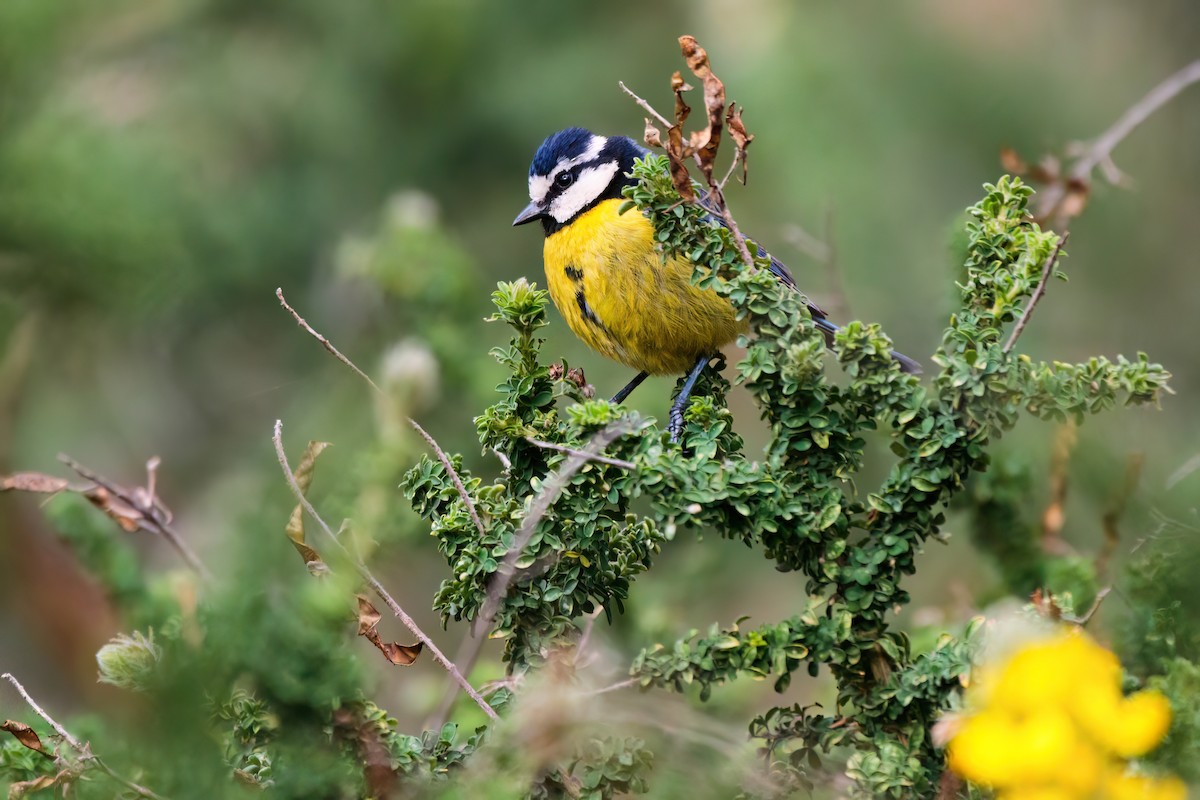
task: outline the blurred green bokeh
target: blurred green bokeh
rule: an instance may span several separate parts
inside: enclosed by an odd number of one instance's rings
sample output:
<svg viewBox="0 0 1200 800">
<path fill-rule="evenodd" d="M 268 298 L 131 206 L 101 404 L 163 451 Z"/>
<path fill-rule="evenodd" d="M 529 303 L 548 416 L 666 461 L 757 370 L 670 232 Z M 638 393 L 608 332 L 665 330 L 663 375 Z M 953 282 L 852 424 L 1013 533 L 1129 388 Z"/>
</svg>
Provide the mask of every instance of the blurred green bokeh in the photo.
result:
<svg viewBox="0 0 1200 800">
<path fill-rule="evenodd" d="M 729 192 L 739 223 L 791 266 L 805 290 L 843 315 L 881 321 L 901 350 L 920 359 L 937 343 L 952 298 L 954 230 L 982 184 L 1000 176 L 999 148 L 1010 145 L 1031 160 L 1096 135 L 1156 82 L 1200 55 L 1200 6 L 1186 0 L 1136 4 L 1112 0 L 871 3 L 766 2 L 560 3 L 165 0 L 0 0 L 0 470 L 55 470 L 60 450 L 121 481 L 138 482 L 146 457 L 163 456 L 159 489 L 188 538 L 221 570 L 236 524 L 265 507 L 278 509 L 279 527 L 253 531 L 279 540 L 290 502 L 270 449 L 271 423 L 283 417 L 291 449 L 311 438 L 337 443 L 323 463 L 332 505 L 347 516 L 380 516 L 381 560 L 401 564 L 407 604 L 425 626 L 437 627 L 427 603 L 445 568 L 406 516 L 395 483 L 418 450 L 400 423 L 279 309 L 275 289 L 370 374 L 409 386 L 403 402 L 450 452 L 464 451 L 474 471 L 493 475 L 500 466 L 478 452 L 471 417 L 483 408 L 500 373 L 487 352 L 507 335 L 482 321 L 497 279 L 541 278 L 540 235 L 508 224 L 525 203 L 528 160 L 545 135 L 570 124 L 638 136 L 643 114 L 617 87 L 618 79 L 665 110 L 681 32 L 699 36 L 754 135 L 748 186 Z M 1114 154 L 1133 191 L 1098 184 L 1087 212 L 1072 225 L 1067 285 L 1054 284 L 1021 342 L 1034 356 L 1066 360 L 1144 350 L 1174 372 L 1176 396 L 1161 411 L 1113 413 L 1083 427 L 1072 466 L 1065 536 L 1085 553 L 1093 551 L 1130 454 L 1145 454 L 1141 483 L 1125 509 L 1118 557 L 1152 529 L 1151 511 L 1185 516 L 1200 494 L 1200 469 L 1167 480 L 1200 451 L 1195 399 L 1200 391 L 1195 321 L 1200 313 L 1200 88 L 1193 88 L 1146 122 Z M 789 614 L 802 588 L 738 546 L 713 538 L 679 543 L 635 589 L 624 649 L 746 613 L 765 620 Z M 69 701 L 82 690 L 24 581 L 26 547 L 49 536 L 30 498 L 0 497 L 0 654 Z M 996 578 L 961 536 L 932 553 L 912 585 L 914 621 L 960 620 L 980 585 Z M 582 367 L 602 395 L 625 383 L 627 371 L 587 351 L 556 318 L 546 350 Z M 1044 477 L 1054 429 L 1030 421 L 1000 449 Z M 402 676 L 415 687 L 385 690 L 423 713 L 441 685 L 436 666 L 429 661 Z M 835 246 L 837 277 L 792 244 L 795 225 Z M 669 382 L 659 378 L 633 396 L 633 405 L 662 419 Z M 746 397 L 734 395 L 735 415 L 753 443 L 758 420 Z M 1035 477 L 1029 511 L 1044 508 L 1050 490 Z M 111 630 L 78 633 L 84 651 Z M 147 542 L 148 555 L 167 565 L 171 555 Z"/>
</svg>

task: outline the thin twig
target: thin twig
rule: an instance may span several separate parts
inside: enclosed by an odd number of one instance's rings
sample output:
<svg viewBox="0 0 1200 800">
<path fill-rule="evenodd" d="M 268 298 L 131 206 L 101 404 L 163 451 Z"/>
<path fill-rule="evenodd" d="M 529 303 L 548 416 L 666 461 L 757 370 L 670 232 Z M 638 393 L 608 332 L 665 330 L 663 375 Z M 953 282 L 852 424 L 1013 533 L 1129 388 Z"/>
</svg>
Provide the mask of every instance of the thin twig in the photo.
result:
<svg viewBox="0 0 1200 800">
<path fill-rule="evenodd" d="M 540 440 L 530 437 L 526 437 L 526 441 L 538 447 L 577 456 L 583 457 L 590 461 L 602 463 L 631 470 L 636 469 L 637 465 L 632 462 L 589 453 L 585 451 L 553 443 Z"/>
<path fill-rule="evenodd" d="M 468 636 L 464 638 L 455 662 L 468 668 L 474 665 L 509 587 L 516 573 L 515 563 L 532 537 L 536 527 L 574 474 L 602 450 L 630 429 L 628 420 L 620 420 L 595 434 L 583 449 L 572 453 L 556 472 L 544 481 L 542 491 L 533 502 L 504 559 L 498 567 L 480 613 L 477 617 Z M 453 703 L 454 691 L 447 691 L 433 718 L 434 722 L 444 719 Z"/>
<path fill-rule="evenodd" d="M 594 434 L 582 450 L 569 456 L 559 468 L 543 482 L 543 489 L 534 500 L 513 540 L 513 544 L 498 568 L 480 617 L 483 631 L 488 630 L 516 572 L 516 562 L 533 536 L 539 523 L 576 473 L 602 450 L 631 429 L 630 421 L 622 418 Z"/>
<path fill-rule="evenodd" d="M 46 712 L 30 695 L 19 681 L 10 673 L 4 673 L 1 677 L 10 682 L 33 711 L 53 728 L 61 738 L 79 752 L 84 752 L 84 746 Z"/>
<path fill-rule="evenodd" d="M 90 746 L 82 743 L 74 737 L 36 702 L 17 679 L 10 673 L 4 673 L 0 677 L 10 682 L 33 711 L 54 729 L 56 733 L 78 753 L 80 761 L 93 763 L 96 767 L 127 788 L 142 796 L 151 800 L 165 800 L 161 796 L 151 790 L 125 778 L 108 766 L 102 759 L 91 752 Z"/>
<path fill-rule="evenodd" d="M 1076 617 L 1063 617 L 1068 621 L 1082 626 L 1086 626 L 1097 612 L 1105 598 L 1113 591 L 1113 586 L 1105 586 L 1098 591 L 1094 600 L 1090 608 L 1082 616 Z"/>
<path fill-rule="evenodd" d="M 424 645 L 431 653 L 435 659 L 479 706 L 491 720 L 497 720 L 498 716 L 494 709 L 482 698 L 461 673 L 387 591 L 364 564 L 356 559 L 342 543 L 313 507 L 298 484 L 288 461 L 282 442 L 282 420 L 277 420 L 274 427 L 273 440 L 278 460 L 293 493 L 303 508 L 325 533 L 336 549 L 346 557 L 367 584 L 385 603 L 393 613 Z"/>
<path fill-rule="evenodd" d="M 1189 86 L 1200 81 L 1200 60 L 1196 60 L 1163 80 L 1121 115 L 1112 126 L 1091 142 L 1069 171 L 1066 179 L 1047 186 L 1042 192 L 1039 207 L 1045 212 L 1038 216 L 1045 217 L 1059 207 L 1066 195 L 1070 183 L 1088 182 L 1095 167 L 1111 164 L 1111 155 L 1114 149 L 1137 127 L 1159 109 Z"/>
<path fill-rule="evenodd" d="M 673 123 L 670 122 L 656 110 L 645 100 L 636 94 L 625 85 L 622 81 L 618 81 L 619 87 L 627 94 L 634 99 L 636 103 L 649 113 L 662 125 L 667 128 L 673 127 Z"/>
<path fill-rule="evenodd" d="M 710 176 L 708 181 L 710 190 L 710 201 L 732 235 L 736 246 L 748 270 L 753 272 L 755 268 L 752 256 L 746 244 L 745 238 L 738 227 L 729 210 L 721 188 L 723 181 L 720 185 Z M 636 103 L 653 116 L 664 126 L 670 129 L 674 125 L 668 121 L 645 100 L 628 88 L 623 82 L 618 81 L 620 88 L 633 99 Z M 693 158 L 699 166 L 700 162 L 699 153 L 693 153 Z"/>
<path fill-rule="evenodd" d="M 66 454 L 59 454 L 57 459 L 82 477 L 101 488 L 136 512 L 136 516 L 124 517 L 137 523 L 138 527 L 162 538 L 172 546 L 188 566 L 204 580 L 212 580 L 212 574 L 198 555 L 170 523 L 170 513 L 155 495 L 155 482 L 158 458 L 154 457 L 147 462 L 148 484 L 146 488 L 138 487 L 130 490 L 85 467 Z"/>
<path fill-rule="evenodd" d="M 600 695 L 640 685 L 641 678 L 637 677 L 632 677 L 611 685 L 594 690 L 587 693 L 590 696 Z"/>
<path fill-rule="evenodd" d="M 1056 244 L 1049 258 L 1039 282 L 1024 311 L 1003 348 L 1002 353 L 1009 354 L 1031 317 L 1036 305 L 1044 294 L 1049 280 L 1055 272 L 1056 264 L 1062 248 L 1069 237 L 1069 233 L 1063 233 Z"/>
<path fill-rule="evenodd" d="M 313 328 L 289 305 L 284 296 L 281 288 L 277 288 L 276 295 L 284 309 L 290 313 L 299 325 L 311 335 L 330 353 L 364 379 L 376 392 L 383 394 L 383 392 L 366 373 L 359 368 L 348 358 L 337 349 L 328 339 Z"/>
<path fill-rule="evenodd" d="M 441 448 L 430 434 L 414 420 L 410 418 L 409 423 L 425 440 L 434 451 L 438 459 L 449 475 L 460 497 L 464 502 L 475 525 L 481 537 L 486 537 L 487 531 L 482 522 L 471 498 L 445 451 Z"/>
</svg>

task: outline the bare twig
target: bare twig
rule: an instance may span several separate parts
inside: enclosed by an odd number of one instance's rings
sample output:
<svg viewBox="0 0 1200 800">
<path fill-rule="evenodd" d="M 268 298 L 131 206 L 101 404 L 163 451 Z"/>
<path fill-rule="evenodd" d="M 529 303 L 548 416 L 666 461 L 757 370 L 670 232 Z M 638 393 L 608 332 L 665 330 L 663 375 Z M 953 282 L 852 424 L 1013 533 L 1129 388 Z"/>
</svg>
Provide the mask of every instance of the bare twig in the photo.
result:
<svg viewBox="0 0 1200 800">
<path fill-rule="evenodd" d="M 592 461 L 632 470 L 636 468 L 636 464 L 632 462 L 589 453 L 585 451 L 553 443 L 540 440 L 530 437 L 526 437 L 526 441 L 538 447 L 568 454 L 582 457 L 589 461 Z"/>
<path fill-rule="evenodd" d="M 81 742 L 70 734 L 65 728 L 54 719 L 34 700 L 21 683 L 10 673 L 4 673 L 0 677 L 12 684 L 17 691 L 34 712 L 55 730 L 58 735 L 77 752 L 81 762 L 89 762 L 113 779 L 137 794 L 150 800 L 164 800 L 161 796 L 147 788 L 125 778 L 116 772 L 90 750 L 90 746 Z"/>
<path fill-rule="evenodd" d="M 480 617 L 483 631 L 489 629 L 498 609 L 501 599 L 505 596 L 516 571 L 516 563 L 535 532 L 537 526 L 572 478 L 589 460 L 593 460 L 598 453 L 631 429 L 631 423 L 626 419 L 620 419 L 594 434 L 582 450 L 570 455 L 560 467 L 544 481 L 542 490 L 532 503 L 514 539 L 511 547 L 498 568 Z"/>
<path fill-rule="evenodd" d="M 63 740 L 67 742 L 71 747 L 80 752 L 84 752 L 84 745 L 76 739 L 62 726 L 49 715 L 30 695 L 19 681 L 10 673 L 4 673 L 0 677 L 10 682 L 33 711 L 53 728 Z"/>
<path fill-rule="evenodd" d="M 1059 209 L 1066 196 L 1071 184 L 1086 184 L 1090 180 L 1092 172 L 1098 165 L 1108 171 L 1116 169 L 1111 160 L 1112 152 L 1136 127 L 1189 86 L 1200 81 L 1200 59 L 1191 63 L 1162 81 L 1122 114 L 1115 123 L 1089 144 L 1067 174 L 1066 179 L 1054 182 L 1042 190 L 1039 206 L 1042 212 L 1039 216 L 1044 218 Z M 1056 228 L 1066 223 L 1066 219 L 1056 219 Z"/>
<path fill-rule="evenodd" d="M 473 625 L 470 634 L 464 639 L 455 662 L 468 671 L 475 663 L 504 597 L 516 573 L 516 562 L 533 535 L 538 524 L 573 476 L 586 463 L 595 459 L 598 453 L 630 429 L 628 420 L 619 420 L 595 434 L 583 449 L 572 452 L 559 469 L 544 482 L 542 491 L 533 502 L 520 527 L 507 554 L 497 570 L 482 608 Z M 451 690 L 444 695 L 436 713 L 431 719 L 434 723 L 444 720 L 453 703 L 455 691 Z"/>
<path fill-rule="evenodd" d="M 618 81 L 619 87 L 635 101 L 640 106 L 657 120 L 660 124 L 669 129 L 673 124 L 664 117 L 645 100 L 636 94 L 625 85 L 622 81 Z"/>
<path fill-rule="evenodd" d="M 425 440 L 433 449 L 438 459 L 449 475 L 460 497 L 464 502 L 473 521 L 481 537 L 486 537 L 487 531 L 481 520 L 470 496 L 447 455 L 428 432 L 414 420 L 408 419 L 409 423 Z"/>
<path fill-rule="evenodd" d="M 278 460 L 293 493 L 303 508 L 325 533 L 334 546 L 353 566 L 367 584 L 384 602 L 393 613 L 424 645 L 437 661 L 492 720 L 498 720 L 498 715 L 470 684 L 462 674 L 387 591 L 364 564 L 354 557 L 320 516 L 304 494 L 297 482 L 288 461 L 282 442 L 282 420 L 277 420 L 274 427 L 273 440 Z"/>
<path fill-rule="evenodd" d="M 1038 284 L 1021 316 L 1004 346 L 1002 352 L 1006 354 L 1010 352 L 1029 321 L 1036 306 L 1044 294 L 1049 280 L 1055 272 L 1059 255 L 1069 236 L 1069 232 L 1064 232 L 1058 241 L 1049 257 Z"/>
<path fill-rule="evenodd" d="M 130 489 L 120 485 L 92 471 L 65 454 L 59 454 L 58 460 L 127 507 L 123 512 L 119 512 L 111 501 L 91 495 L 92 489 L 85 489 L 80 492 L 92 502 L 114 518 L 120 513 L 119 523 L 123 525 L 128 522 L 167 541 L 176 551 L 189 567 L 205 580 L 211 580 L 212 574 L 197 554 L 171 524 L 172 515 L 155 494 L 157 468 L 161 460 L 156 456 L 147 461 L 147 486 Z"/>
<path fill-rule="evenodd" d="M 1065 620 L 1081 626 L 1086 626 L 1097 612 L 1105 598 L 1113 591 L 1113 586 L 1105 586 L 1098 591 L 1094 600 L 1090 608 L 1082 616 L 1074 617 L 1064 616 Z"/>
<path fill-rule="evenodd" d="M 361 377 L 378 393 L 383 394 L 381 390 L 367 374 L 359 368 L 348 358 L 337 349 L 328 339 L 313 328 L 289 305 L 284 296 L 281 288 L 277 288 L 276 295 L 283 307 L 292 315 L 296 322 L 318 341 L 326 350 Z"/>
<path fill-rule="evenodd" d="M 639 685 L 641 680 L 639 677 L 632 677 L 610 685 L 587 693 L 591 696 L 600 695 L 628 688 L 634 687 Z"/>
</svg>

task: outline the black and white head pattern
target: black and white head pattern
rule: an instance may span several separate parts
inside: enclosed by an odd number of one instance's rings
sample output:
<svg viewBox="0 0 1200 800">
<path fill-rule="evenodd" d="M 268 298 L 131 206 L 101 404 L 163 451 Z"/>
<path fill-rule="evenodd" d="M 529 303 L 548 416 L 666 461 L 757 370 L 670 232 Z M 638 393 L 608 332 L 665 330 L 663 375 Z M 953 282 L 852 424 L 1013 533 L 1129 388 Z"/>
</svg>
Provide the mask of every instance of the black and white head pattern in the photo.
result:
<svg viewBox="0 0 1200 800">
<path fill-rule="evenodd" d="M 538 149 L 529 172 L 529 192 L 531 200 L 548 216 L 562 226 L 607 193 L 621 167 L 621 137 L 611 138 L 597 135 L 581 128 L 570 128 L 552 135 Z"/>
</svg>

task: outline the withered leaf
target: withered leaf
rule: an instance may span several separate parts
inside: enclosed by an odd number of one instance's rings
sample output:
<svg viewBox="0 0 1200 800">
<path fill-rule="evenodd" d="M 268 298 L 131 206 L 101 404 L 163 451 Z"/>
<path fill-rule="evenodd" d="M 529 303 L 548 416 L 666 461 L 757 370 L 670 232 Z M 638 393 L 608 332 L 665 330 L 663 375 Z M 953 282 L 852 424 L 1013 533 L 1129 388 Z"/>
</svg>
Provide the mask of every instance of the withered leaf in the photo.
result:
<svg viewBox="0 0 1200 800">
<path fill-rule="evenodd" d="M 685 201 L 694 202 L 696 197 L 684 158 L 684 147 L 681 129 L 679 125 L 673 125 L 667 130 L 668 137 L 667 152 L 672 183 L 680 195 Z"/>
<path fill-rule="evenodd" d="M 676 124 L 681 127 L 686 121 L 690 113 L 691 109 L 684 100 L 683 93 L 692 90 L 692 87 L 684 81 L 680 72 L 675 70 L 671 78 L 671 87 L 675 97 L 675 109 L 674 113 Z"/>
<path fill-rule="evenodd" d="M 742 110 L 735 102 L 730 102 L 726 117 L 726 123 L 736 147 L 735 161 L 740 161 L 742 165 L 742 184 L 746 183 L 748 168 L 746 150 L 755 137 L 747 131 L 741 118 Z"/>
<path fill-rule="evenodd" d="M 1089 199 L 1090 187 L 1082 181 L 1075 180 L 1067 182 L 1066 193 L 1058 208 L 1059 214 L 1068 219 L 1078 216 L 1083 212 Z"/>
<path fill-rule="evenodd" d="M 12 783 L 9 787 L 8 794 L 8 800 L 16 800 L 34 792 L 57 785 L 61 779 L 69 777 L 66 770 L 54 776 L 40 776 L 34 779 Z M 65 796 L 66 790 L 66 780 L 63 786 Z"/>
<path fill-rule="evenodd" d="M 285 529 L 287 535 L 302 558 L 311 573 L 318 575 L 328 572 L 328 568 L 317 551 L 306 543 L 304 528 L 304 508 L 298 503 L 293 510 Z M 329 446 L 328 442 L 310 441 L 301 459 L 293 473 L 302 494 L 306 496 L 311 485 L 317 457 Z"/>
<path fill-rule="evenodd" d="M 140 530 L 146 517 L 144 512 L 104 487 L 100 486 L 95 486 L 81 492 L 87 500 L 117 523 L 124 530 L 131 533 Z"/>
<path fill-rule="evenodd" d="M 661 133 L 653 123 L 650 118 L 645 118 L 645 125 L 643 138 L 646 145 L 650 147 L 664 147 L 661 138 Z"/>
<path fill-rule="evenodd" d="M 690 149 L 698 156 L 698 164 L 708 184 L 713 186 L 713 170 L 724 124 L 725 92 L 723 82 L 712 72 L 706 51 L 700 46 L 695 38 L 689 35 L 683 35 L 678 40 L 687 65 L 702 82 L 703 86 L 705 107 L 708 115 L 708 123 L 705 129 L 693 132 L 690 138 Z"/>
<path fill-rule="evenodd" d="M 1029 169 L 1028 165 L 1021 157 L 1014 148 L 1006 146 L 1001 148 L 1000 153 L 1000 162 L 1003 170 L 1013 175 L 1020 176 L 1026 175 Z"/>
<path fill-rule="evenodd" d="M 419 642 L 412 645 L 404 645 L 394 642 L 383 642 L 376 629 L 381 618 L 380 614 L 370 601 L 363 595 L 356 595 L 358 606 L 358 633 L 372 643 L 385 657 L 392 664 L 403 666 L 409 666 L 414 663 L 423 649 L 423 643 Z"/>
<path fill-rule="evenodd" d="M 0 491 L 14 490 L 41 493 L 56 493 L 67 489 L 69 485 L 66 480 L 42 473 L 32 472 L 21 472 L 6 476 L 0 476 Z"/>
<path fill-rule="evenodd" d="M 29 749 L 34 750 L 53 759 L 53 754 L 45 748 L 38 735 L 29 725 L 13 720 L 5 720 L 0 726 L 0 730 L 10 733 L 24 746 Z"/>
</svg>

